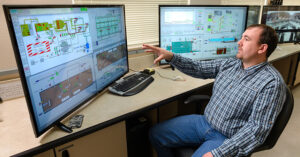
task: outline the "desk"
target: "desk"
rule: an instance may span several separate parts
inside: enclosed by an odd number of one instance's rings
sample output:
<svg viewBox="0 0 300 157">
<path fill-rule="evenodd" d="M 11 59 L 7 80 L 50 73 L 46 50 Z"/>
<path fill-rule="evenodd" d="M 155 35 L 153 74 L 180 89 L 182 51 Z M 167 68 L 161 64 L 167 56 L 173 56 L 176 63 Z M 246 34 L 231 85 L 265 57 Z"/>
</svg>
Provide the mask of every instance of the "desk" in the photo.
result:
<svg viewBox="0 0 300 157">
<path fill-rule="evenodd" d="M 298 82 L 294 81 L 300 76 L 296 76 L 296 73 L 298 65 L 299 59 L 300 45 L 295 45 L 291 43 L 287 43 L 289 44 L 279 44 L 276 49 L 273 53 L 268 59 L 268 60 L 281 74 L 283 78 L 287 85 L 291 88 L 297 84 Z M 298 70 L 300 69 L 299 67 Z"/>
<path fill-rule="evenodd" d="M 143 91 L 136 95 L 128 97 L 123 97 L 114 95 L 106 91 L 104 92 L 96 99 L 87 106 L 80 109 L 79 114 L 83 114 L 85 115 L 83 124 L 81 128 L 74 130 L 74 132 L 70 134 L 66 133 L 55 128 L 39 138 L 35 138 L 31 126 L 29 115 L 24 97 L 5 102 L 1 104 L 2 112 L 2 116 L 4 121 L 0 123 L 0 130 L 1 136 L 0 145 L 1 151 L 0 149 L 1 156 L 7 156 L 15 154 L 34 147 L 37 147 L 24 153 L 32 155 L 38 152 L 47 150 L 96 131 L 122 121 L 131 116 L 136 114 L 159 106 L 166 103 L 176 100 L 181 95 L 187 94 L 194 91 L 203 86 L 213 82 L 213 79 L 201 80 L 184 75 L 177 70 L 173 71 L 169 69 L 155 69 L 163 75 L 170 77 L 180 75 L 184 77 L 187 81 L 174 81 L 162 78 L 156 74 L 154 76 L 154 82 Z"/>
<path fill-rule="evenodd" d="M 0 156 L 8 156 L 21 153 L 17 155 L 34 155 L 64 144 L 73 140 L 80 139 L 85 136 L 93 133 L 123 121 L 130 117 L 173 101 L 184 95 L 187 95 L 198 90 L 204 86 L 213 83 L 214 79 L 209 79 L 205 80 L 193 78 L 181 73 L 177 70 L 173 71 L 169 69 L 163 69 L 157 68 L 156 70 L 163 75 L 170 77 L 180 75 L 184 77 L 187 81 L 174 81 L 162 78 L 156 74 L 154 76 L 155 81 L 143 91 L 136 95 L 128 97 L 124 97 L 113 95 L 106 91 L 103 92 L 88 105 L 81 108 L 76 113 L 85 115 L 83 124 L 80 129 L 74 129 L 74 132 L 70 134 L 63 132 L 55 128 L 38 138 L 35 138 L 32 129 L 26 104 L 24 97 L 4 102 L 3 104 L 0 104 L 0 114 L 3 120 L 0 124 Z M 299 53 L 300 45 L 287 44 L 283 44 L 270 56 L 269 61 L 274 62 L 295 54 Z"/>
<path fill-rule="evenodd" d="M 270 61 L 271 63 L 284 58 L 287 57 L 297 54 L 300 52 L 300 46 L 299 44 L 297 45 L 290 43 L 286 43 L 288 44 L 278 44 L 277 48 L 275 50 L 272 54 L 268 59 L 269 63 Z"/>
</svg>

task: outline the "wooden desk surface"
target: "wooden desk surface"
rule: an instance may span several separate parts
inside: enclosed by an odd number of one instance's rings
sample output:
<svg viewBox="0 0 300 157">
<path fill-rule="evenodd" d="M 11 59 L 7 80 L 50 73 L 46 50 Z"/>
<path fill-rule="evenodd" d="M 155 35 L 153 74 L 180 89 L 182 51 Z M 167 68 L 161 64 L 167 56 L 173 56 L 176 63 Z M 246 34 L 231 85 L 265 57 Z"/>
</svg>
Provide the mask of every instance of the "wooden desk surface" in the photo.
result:
<svg viewBox="0 0 300 157">
<path fill-rule="evenodd" d="M 157 68 L 156 71 L 160 72 L 162 76 L 173 77 L 180 75 L 184 77 L 187 81 L 174 81 L 161 78 L 157 73 L 154 75 L 155 81 L 143 91 L 136 95 L 128 97 L 123 97 L 114 95 L 106 91 L 100 95 L 91 103 L 83 107 L 74 113 L 83 114 L 85 115 L 83 124 L 80 129 L 75 129 L 71 135 L 55 128 L 52 129 L 48 132 L 38 138 L 35 138 L 30 120 L 26 102 L 24 97 L 4 102 L 3 104 L 0 104 L 0 129 L 0 156 L 8 156 L 16 154 L 35 147 L 55 142 L 63 138 L 70 137 L 75 134 L 79 134 L 85 130 L 88 130 L 98 124 L 104 123 L 118 117 L 125 119 L 124 116 L 154 105 L 154 106 L 168 99 L 173 98 L 181 94 L 198 88 L 213 82 L 213 79 L 203 80 L 190 77 L 182 73 L 177 70 L 173 71 L 164 69 Z M 300 45 L 288 44 L 281 44 L 269 58 L 269 61 L 274 61 L 279 59 L 300 52 Z"/>
<path fill-rule="evenodd" d="M 269 62 L 272 62 L 288 56 L 295 54 L 300 52 L 300 45 L 298 44 L 296 45 L 292 43 L 287 43 L 285 44 L 278 44 L 277 48 L 275 50 L 272 54 L 268 59 Z"/>
<path fill-rule="evenodd" d="M 21 98 L 15 99 L 7 101 L 0 105 L 0 119 L 2 120 L 0 123 L 0 157 L 6 157 L 40 145 L 39 138 L 35 138 L 30 120 L 28 111 L 24 96 Z"/>
</svg>

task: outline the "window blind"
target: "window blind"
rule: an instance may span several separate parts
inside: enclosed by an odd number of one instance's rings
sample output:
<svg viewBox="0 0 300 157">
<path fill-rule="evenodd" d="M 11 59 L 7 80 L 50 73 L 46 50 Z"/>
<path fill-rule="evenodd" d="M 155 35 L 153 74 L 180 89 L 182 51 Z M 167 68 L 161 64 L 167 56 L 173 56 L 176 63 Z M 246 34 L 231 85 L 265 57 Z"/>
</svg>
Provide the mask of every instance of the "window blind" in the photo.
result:
<svg viewBox="0 0 300 157">
<path fill-rule="evenodd" d="M 73 3 L 78 4 L 113 4 L 111 5 L 123 4 L 125 5 L 125 9 L 126 27 L 127 35 L 128 49 L 131 50 L 136 49 L 141 47 L 143 43 L 158 45 L 159 27 L 159 21 L 158 13 L 159 15 L 158 6 L 161 5 L 184 5 L 188 4 L 188 0 L 109 0 L 111 1 L 105 0 L 74 0 Z"/>
</svg>

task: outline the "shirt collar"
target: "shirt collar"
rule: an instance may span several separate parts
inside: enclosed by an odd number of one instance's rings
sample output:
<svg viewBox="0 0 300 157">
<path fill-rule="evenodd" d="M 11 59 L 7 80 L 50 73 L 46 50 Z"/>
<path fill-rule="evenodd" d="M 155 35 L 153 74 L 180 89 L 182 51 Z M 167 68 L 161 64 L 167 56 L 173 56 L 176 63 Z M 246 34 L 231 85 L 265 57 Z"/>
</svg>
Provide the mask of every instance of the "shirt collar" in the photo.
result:
<svg viewBox="0 0 300 157">
<path fill-rule="evenodd" d="M 263 67 L 269 63 L 266 61 L 263 62 L 253 66 L 249 67 L 245 69 L 243 69 L 242 61 L 240 59 L 240 67 L 242 71 L 243 71 L 247 74 L 251 74 L 257 71 Z"/>
</svg>

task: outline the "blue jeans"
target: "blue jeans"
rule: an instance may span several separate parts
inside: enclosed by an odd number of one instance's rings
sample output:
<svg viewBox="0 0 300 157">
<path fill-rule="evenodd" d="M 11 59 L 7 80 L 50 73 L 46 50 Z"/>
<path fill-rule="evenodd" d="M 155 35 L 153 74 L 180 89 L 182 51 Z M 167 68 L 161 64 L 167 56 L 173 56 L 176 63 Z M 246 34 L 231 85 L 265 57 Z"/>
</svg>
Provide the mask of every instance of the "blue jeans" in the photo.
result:
<svg viewBox="0 0 300 157">
<path fill-rule="evenodd" d="M 199 146 L 195 153 L 194 152 L 193 157 L 202 157 L 206 153 L 220 146 L 224 141 L 227 137 L 217 131 L 210 126 L 203 115 L 189 115 L 185 116 L 182 116 L 171 119 L 158 124 L 151 128 L 149 134 L 150 141 L 155 149 L 159 157 L 173 157 L 172 148 L 184 146 Z"/>
</svg>

